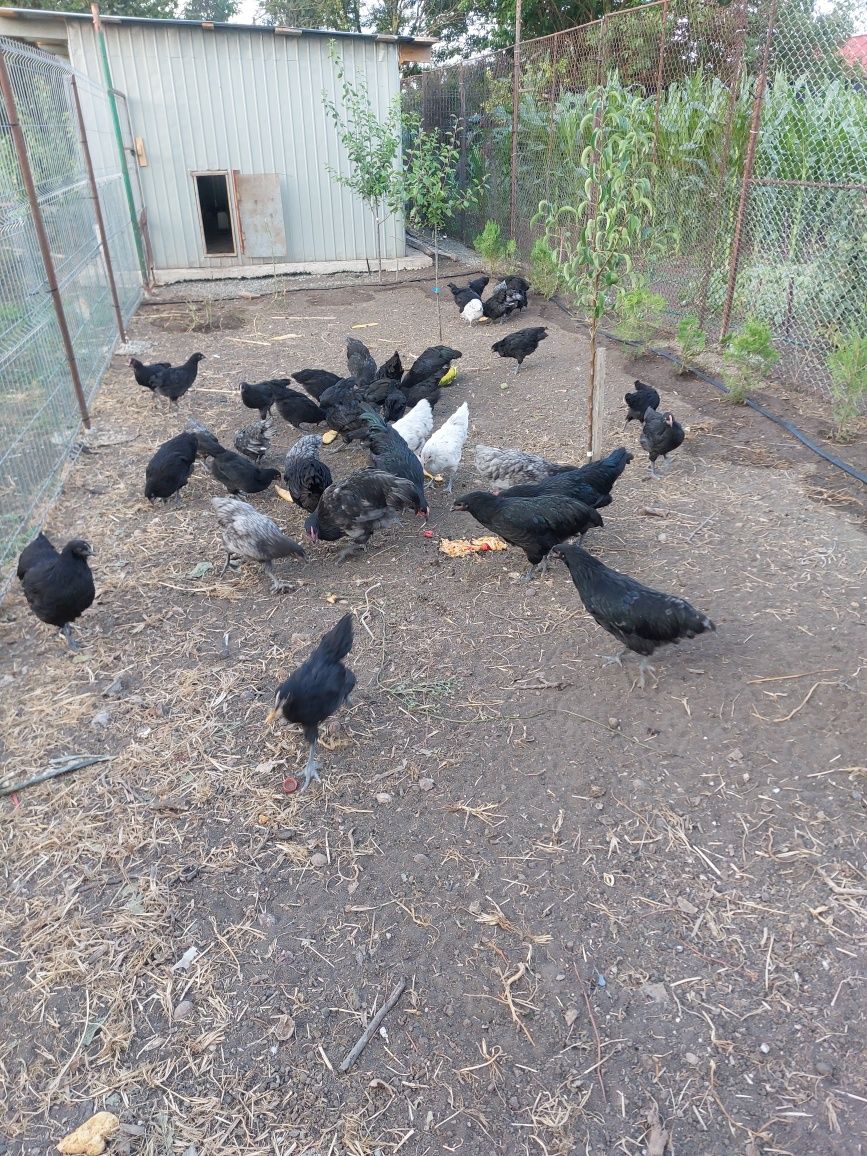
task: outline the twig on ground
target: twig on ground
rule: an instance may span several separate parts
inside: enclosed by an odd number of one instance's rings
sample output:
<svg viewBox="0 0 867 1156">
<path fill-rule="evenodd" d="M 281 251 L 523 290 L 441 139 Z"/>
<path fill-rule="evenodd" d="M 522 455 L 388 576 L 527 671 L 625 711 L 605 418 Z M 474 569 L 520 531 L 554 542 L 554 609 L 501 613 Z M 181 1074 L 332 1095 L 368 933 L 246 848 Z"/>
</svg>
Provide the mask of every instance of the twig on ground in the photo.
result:
<svg viewBox="0 0 867 1156">
<path fill-rule="evenodd" d="M 0 785 L 0 797 L 12 794 L 64 774 L 96 764 L 112 760 L 115 756 L 72 756 L 64 759 L 52 760 L 53 764 L 48 769 L 29 779 L 19 781 L 15 783 Z"/>
<path fill-rule="evenodd" d="M 596 1045 L 597 1057 L 596 1072 L 604 1102 L 608 1103 L 607 1094 L 604 1083 L 602 1073 L 603 1058 L 602 1053 L 602 1044 L 589 996 L 586 987 L 577 967 L 573 965 L 575 972 L 586 1006 Z"/>
<path fill-rule="evenodd" d="M 397 1002 L 406 987 L 406 979 L 402 978 L 381 1008 L 373 1018 L 357 1042 L 340 1064 L 340 1071 L 344 1073 L 348 1071 L 364 1050 L 377 1030 L 387 1014 Z"/>
</svg>

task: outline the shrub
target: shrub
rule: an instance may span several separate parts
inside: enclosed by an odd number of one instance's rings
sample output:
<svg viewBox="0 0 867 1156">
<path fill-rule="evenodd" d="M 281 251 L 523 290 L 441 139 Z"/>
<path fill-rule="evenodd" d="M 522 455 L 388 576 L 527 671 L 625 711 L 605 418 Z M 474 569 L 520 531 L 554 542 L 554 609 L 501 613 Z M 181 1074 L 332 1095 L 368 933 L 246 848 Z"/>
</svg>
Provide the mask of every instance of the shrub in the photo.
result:
<svg viewBox="0 0 867 1156">
<path fill-rule="evenodd" d="M 615 329 L 615 334 L 622 339 L 637 345 L 637 356 L 649 352 L 649 342 L 657 334 L 661 317 L 667 307 L 666 299 L 660 295 L 652 292 L 644 284 L 639 284 L 620 295 L 616 310 L 618 320 Z"/>
<path fill-rule="evenodd" d="M 681 375 L 688 372 L 691 363 L 697 360 L 706 349 L 706 336 L 700 325 L 698 318 L 694 315 L 685 315 L 680 321 L 676 330 L 678 361 L 677 373 Z"/>
<path fill-rule="evenodd" d="M 557 292 L 560 286 L 561 278 L 559 266 L 556 256 L 544 238 L 540 237 L 535 242 L 531 251 L 531 269 L 530 278 L 534 289 L 547 299 L 552 298 Z"/>
<path fill-rule="evenodd" d="M 492 274 L 508 275 L 516 272 L 518 266 L 516 241 L 512 240 L 507 241 L 503 238 L 501 228 L 498 222 L 488 219 L 482 232 L 474 238 L 474 247 L 483 259 L 487 271 Z"/>
<path fill-rule="evenodd" d="M 772 345 L 770 326 L 754 318 L 747 318 L 741 331 L 728 337 L 725 342 L 726 356 L 726 367 L 723 375 L 725 383 L 729 390 L 729 400 L 734 404 L 743 405 L 748 393 L 779 359 L 779 355 Z"/>
<path fill-rule="evenodd" d="M 835 336 L 832 349 L 827 358 L 827 366 L 832 379 L 831 389 L 835 439 L 842 441 L 853 439 L 867 396 L 867 336 L 858 333 L 853 329 L 847 333 Z"/>
</svg>

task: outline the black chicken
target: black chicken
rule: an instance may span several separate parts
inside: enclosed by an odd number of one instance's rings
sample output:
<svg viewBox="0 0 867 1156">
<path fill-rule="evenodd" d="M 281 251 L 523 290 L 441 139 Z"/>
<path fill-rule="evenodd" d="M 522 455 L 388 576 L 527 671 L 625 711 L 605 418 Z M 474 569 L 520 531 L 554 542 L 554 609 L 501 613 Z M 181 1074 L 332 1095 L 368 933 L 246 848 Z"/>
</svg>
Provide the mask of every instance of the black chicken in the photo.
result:
<svg viewBox="0 0 867 1156">
<path fill-rule="evenodd" d="M 93 553 L 89 543 L 80 539 L 70 540 L 59 553 L 44 533 L 40 533 L 21 553 L 17 567 L 17 577 L 21 581 L 25 597 L 34 615 L 44 622 L 61 630 L 70 649 L 77 650 L 70 624 L 92 605 L 95 598 L 95 586 L 87 560 Z"/>
<path fill-rule="evenodd" d="M 564 494 L 597 509 L 610 505 L 612 501 L 611 492 L 615 483 L 634 456 L 624 448 L 620 446 L 604 458 L 581 467 L 553 465 L 553 474 L 537 483 L 525 483 L 502 491 L 504 496 L 519 497 L 534 497 L 546 494 Z"/>
<path fill-rule="evenodd" d="M 547 556 L 554 546 L 577 534 L 583 535 L 590 526 L 603 526 L 602 518 L 595 509 L 569 496 L 560 494 L 543 494 L 533 497 L 509 497 L 507 491 L 500 495 L 482 491 L 473 491 L 457 499 L 452 510 L 468 512 L 481 524 L 511 544 L 525 551 L 531 568 L 524 575 L 525 581 L 533 578 L 539 565 L 543 573 L 547 570 Z"/>
<path fill-rule="evenodd" d="M 289 450 L 286 457 L 283 475 L 293 501 L 309 513 L 315 510 L 323 493 L 333 482 L 329 467 L 319 460 L 318 454 L 322 441 L 321 435 L 309 434 L 300 438 Z"/>
<path fill-rule="evenodd" d="M 648 453 L 651 465 L 651 475 L 656 476 L 655 461 L 661 457 L 666 460 L 667 455 L 677 449 L 684 441 L 685 431 L 670 412 L 661 413 L 652 409 L 645 410 L 642 432 L 640 438 L 640 444 Z"/>
<path fill-rule="evenodd" d="M 224 448 L 210 429 L 194 418 L 189 418 L 185 425 L 185 431 L 193 434 L 197 443 L 197 456 L 202 459 L 222 452 Z"/>
<path fill-rule="evenodd" d="M 154 393 L 167 399 L 171 408 L 176 408 L 178 400 L 188 391 L 196 379 L 199 363 L 206 358 L 203 353 L 193 353 L 184 364 L 176 367 L 169 366 L 158 369 L 151 376 L 152 383 L 151 387 Z"/>
<path fill-rule="evenodd" d="M 135 381 L 141 386 L 153 391 L 155 387 L 155 377 L 164 371 L 171 368 L 171 364 L 167 362 L 161 362 L 146 364 L 131 356 L 128 363 L 133 370 Z"/>
<path fill-rule="evenodd" d="M 647 409 L 657 410 L 660 403 L 660 396 L 654 388 L 637 379 L 634 383 L 634 390 L 626 393 L 624 397 L 627 408 L 626 424 L 635 419 L 642 423 Z"/>
<path fill-rule="evenodd" d="M 399 386 L 395 383 L 393 389 L 391 389 L 382 404 L 382 412 L 384 419 L 388 422 L 394 422 L 398 420 L 405 414 L 409 407 L 407 396 Z"/>
<path fill-rule="evenodd" d="M 379 379 L 387 379 L 396 382 L 400 382 L 403 372 L 403 368 L 401 359 L 397 350 L 383 364 L 379 366 L 376 376 Z"/>
<path fill-rule="evenodd" d="M 415 509 L 417 496 L 412 482 L 378 470 L 364 469 L 355 472 L 342 481 L 331 486 L 324 492 L 316 509 L 305 521 L 305 529 L 311 540 L 336 541 L 347 536 L 353 543 L 338 555 L 338 562 L 342 562 L 360 551 L 367 543 L 376 529 L 388 527 L 399 519 L 400 514 L 408 507 Z"/>
<path fill-rule="evenodd" d="M 346 344 L 347 364 L 350 376 L 362 387 L 369 385 L 377 377 L 377 369 L 376 362 L 366 345 L 359 340 L 350 336 L 346 338 Z"/>
<path fill-rule="evenodd" d="M 447 346 L 434 346 L 426 349 L 412 364 L 401 382 L 401 388 L 408 393 L 409 388 L 424 381 L 434 375 L 438 382 L 449 367 L 452 361 L 462 357 L 462 353 Z"/>
<path fill-rule="evenodd" d="M 232 451 L 224 449 L 221 453 L 207 459 L 206 464 L 215 479 L 223 484 L 229 493 L 234 494 L 242 493 L 249 494 L 265 491 L 280 475 L 280 471 L 273 468 L 263 468 L 256 465 L 247 458 Z"/>
<path fill-rule="evenodd" d="M 490 278 L 486 275 L 481 275 L 468 281 L 468 288 L 480 296 L 481 296 L 489 282 Z"/>
<path fill-rule="evenodd" d="M 243 405 L 248 408 L 258 410 L 260 419 L 265 420 L 268 416 L 277 396 L 282 394 L 288 388 L 290 383 L 289 379 L 271 379 L 257 383 L 241 382 L 239 386 Z"/>
<path fill-rule="evenodd" d="M 424 472 L 419 458 L 412 452 L 404 439 L 397 430 L 387 425 L 381 416 L 373 410 L 367 409 L 362 416 L 368 428 L 366 440 L 371 453 L 371 466 L 375 469 L 410 481 L 415 489 L 415 498 L 414 509 L 418 516 L 427 517 L 429 511 L 425 495 Z"/>
<path fill-rule="evenodd" d="M 361 390 L 361 395 L 363 400 L 373 405 L 381 406 L 384 402 L 386 397 L 395 388 L 396 382 L 389 378 L 378 378 L 369 385 Z"/>
<path fill-rule="evenodd" d="M 451 292 L 458 310 L 462 311 L 469 302 L 480 298 L 480 293 L 469 287 L 461 287 L 453 283 L 448 283 L 447 287 Z"/>
<path fill-rule="evenodd" d="M 407 408 L 410 409 L 423 399 L 428 401 L 433 409 L 442 396 L 442 392 L 439 383 L 441 374 L 438 372 L 433 375 L 408 387 L 405 382 L 401 384 L 401 389 L 406 398 Z"/>
<path fill-rule="evenodd" d="M 160 498 L 165 505 L 169 498 L 180 491 L 187 483 L 191 474 L 198 451 L 197 436 L 193 433 L 185 431 L 164 443 L 158 448 L 146 467 L 145 497 L 151 502 Z"/>
<path fill-rule="evenodd" d="M 323 392 L 319 400 L 329 427 L 340 435 L 344 443 L 348 444 L 364 435 L 365 427 L 361 416 L 366 404 L 358 387 L 353 378 L 344 378 Z"/>
<path fill-rule="evenodd" d="M 319 726 L 346 702 L 351 705 L 350 697 L 356 683 L 355 675 L 343 663 L 353 646 L 352 613 L 347 613 L 335 626 L 324 635 L 310 657 L 283 682 L 276 692 L 274 706 L 267 718 L 267 723 L 273 723 L 282 714 L 286 721 L 300 726 L 310 747 L 308 759 L 304 771 L 304 781 L 300 789 L 302 793 L 313 779 L 319 781 L 319 766 L 315 757 L 319 733 Z"/>
<path fill-rule="evenodd" d="M 547 337 L 547 331 L 545 327 L 530 327 L 513 332 L 492 345 L 492 350 L 502 357 L 516 360 L 517 364 L 514 372 L 517 374 L 525 358 L 537 349 L 541 341 Z"/>
<path fill-rule="evenodd" d="M 306 369 L 292 374 L 292 378 L 304 388 L 308 393 L 319 401 L 324 391 L 341 380 L 338 375 L 328 371 L 316 369 Z"/>
<path fill-rule="evenodd" d="M 483 314 L 490 320 L 499 320 L 506 317 L 521 308 L 521 296 L 510 291 L 507 287 L 504 286 L 495 290 L 483 303 Z"/>
<path fill-rule="evenodd" d="M 623 652 L 606 660 L 622 666 L 622 658 L 631 651 L 641 655 L 639 684 L 643 689 L 645 672 L 654 670 L 647 660 L 658 647 L 716 629 L 711 620 L 683 599 L 654 590 L 607 566 L 581 547 L 566 544 L 552 551 L 565 561 L 585 608 L 598 624 L 621 642 L 625 648 Z"/>
<path fill-rule="evenodd" d="M 275 396 L 274 404 L 281 417 L 288 423 L 299 430 L 303 424 L 319 425 L 325 420 L 325 412 L 321 407 L 304 394 L 287 388 Z"/>
</svg>

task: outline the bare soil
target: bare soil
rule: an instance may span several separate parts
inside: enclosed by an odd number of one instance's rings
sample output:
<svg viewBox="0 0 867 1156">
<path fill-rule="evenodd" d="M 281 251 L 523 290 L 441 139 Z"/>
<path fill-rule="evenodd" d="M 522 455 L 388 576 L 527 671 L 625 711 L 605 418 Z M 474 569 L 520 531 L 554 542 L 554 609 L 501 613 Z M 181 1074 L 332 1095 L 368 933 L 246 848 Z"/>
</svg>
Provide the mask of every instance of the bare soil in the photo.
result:
<svg viewBox="0 0 867 1156">
<path fill-rule="evenodd" d="M 111 1151 L 149 1156 L 385 1156 L 602 1153 L 839 1156 L 863 1152 L 867 1131 L 862 963 L 867 562 L 862 493 L 767 422 L 660 364 L 609 356 L 607 442 L 636 452 L 589 544 L 607 563 L 690 600 L 713 617 L 718 631 L 657 656 L 658 686 L 638 690 L 633 669 L 601 666 L 615 644 L 587 617 L 563 566 L 530 585 L 517 581 L 526 559 L 514 551 L 452 561 L 438 552 L 437 537 L 482 533 L 441 491 L 431 497 L 431 539 L 409 518 L 342 568 L 334 546 L 309 547 L 307 562 L 282 566 L 298 588 L 278 597 L 252 565 L 218 579 L 224 556 L 209 501 L 220 490 L 199 468 L 176 506 L 150 509 L 142 496 L 145 461 L 193 413 L 226 437 L 255 415 L 241 409 L 236 384 L 312 366 L 341 369 L 343 337 L 351 330 L 382 360 L 397 347 L 406 360 L 437 340 L 434 300 L 426 284 L 294 291 L 195 307 L 183 326 L 159 298 L 135 318 L 130 338 L 176 363 L 197 348 L 208 354 L 178 416 L 156 413 L 119 356 L 95 404 L 95 425 L 46 526 L 52 537 L 86 536 L 94 546 L 98 601 L 79 623 L 84 650 L 76 658 L 29 613 L 16 584 L 0 613 L 5 776 L 25 779 L 61 755 L 110 754 L 112 760 L 1 799 L 3 859 L 0 1154 L 43 1153 L 97 1109 L 116 1112 L 123 1128 Z M 468 400 L 473 428 L 455 493 L 475 487 L 472 448 L 480 440 L 579 461 L 583 448 L 585 338 L 553 304 L 503 326 L 468 329 L 444 299 L 445 340 L 465 353 L 436 417 Z M 280 789 L 305 759 L 300 734 L 263 724 L 277 684 L 347 607 L 355 613 L 355 704 L 329 724 L 322 784 L 299 796 Z M 623 430 L 622 393 L 637 375 L 653 382 L 690 432 L 662 479 L 650 480 L 635 425 Z M 489 349 L 494 339 L 542 317 L 551 335 L 517 377 Z M 338 1066 L 402 977 L 407 988 L 347 1075 Z M 272 492 L 252 500 L 300 539 L 301 513 Z M 354 449 L 327 455 L 337 476 L 365 461 Z M 278 461 L 297 435 L 282 423 L 274 446 Z"/>
</svg>

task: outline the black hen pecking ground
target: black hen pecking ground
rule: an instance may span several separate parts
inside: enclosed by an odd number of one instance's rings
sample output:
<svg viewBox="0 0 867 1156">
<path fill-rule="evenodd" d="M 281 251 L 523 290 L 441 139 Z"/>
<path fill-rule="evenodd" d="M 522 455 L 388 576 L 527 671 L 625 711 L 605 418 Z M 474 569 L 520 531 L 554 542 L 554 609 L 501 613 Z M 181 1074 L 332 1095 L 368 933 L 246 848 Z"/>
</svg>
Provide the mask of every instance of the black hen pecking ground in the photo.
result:
<svg viewBox="0 0 867 1156">
<path fill-rule="evenodd" d="M 197 435 L 191 432 L 185 431 L 161 445 L 146 466 L 145 497 L 151 502 L 160 498 L 165 505 L 169 498 L 180 491 L 187 483 L 191 474 L 199 448 Z"/>
</svg>

